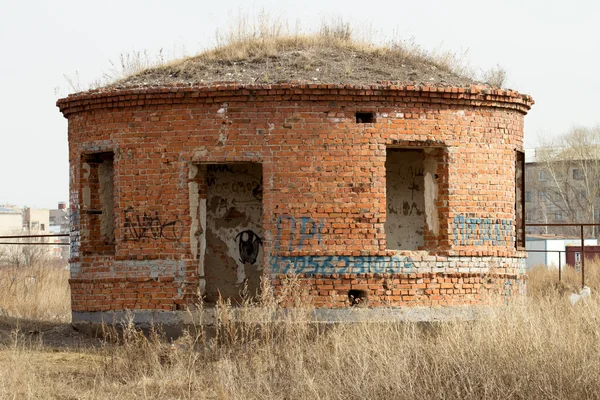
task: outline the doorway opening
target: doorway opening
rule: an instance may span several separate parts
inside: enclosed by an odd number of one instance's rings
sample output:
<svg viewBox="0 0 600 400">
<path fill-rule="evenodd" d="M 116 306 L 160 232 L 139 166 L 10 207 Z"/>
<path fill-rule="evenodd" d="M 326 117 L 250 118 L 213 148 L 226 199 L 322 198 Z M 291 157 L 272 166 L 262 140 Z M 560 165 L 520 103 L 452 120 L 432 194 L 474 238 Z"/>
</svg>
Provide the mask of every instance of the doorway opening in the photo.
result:
<svg viewBox="0 0 600 400">
<path fill-rule="evenodd" d="M 204 291 L 204 298 L 207 303 L 216 303 L 219 297 L 237 302 L 245 296 L 255 297 L 259 292 L 261 277 L 263 273 L 263 242 L 262 165 L 255 163 L 231 163 L 229 164 L 207 164 L 203 166 L 206 185 L 206 230 L 205 234 L 206 246 L 203 263 L 205 284 Z"/>
</svg>

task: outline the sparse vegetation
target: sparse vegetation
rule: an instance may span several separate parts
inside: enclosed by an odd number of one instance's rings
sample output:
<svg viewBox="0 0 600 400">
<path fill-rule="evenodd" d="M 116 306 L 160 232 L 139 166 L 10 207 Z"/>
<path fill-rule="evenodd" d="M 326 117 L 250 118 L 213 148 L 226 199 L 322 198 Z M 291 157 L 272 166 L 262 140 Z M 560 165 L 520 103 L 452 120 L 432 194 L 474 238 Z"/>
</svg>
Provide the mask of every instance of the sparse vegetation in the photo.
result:
<svg viewBox="0 0 600 400">
<path fill-rule="evenodd" d="M 493 87 L 502 88 L 505 86 L 507 79 L 507 71 L 499 65 L 497 65 L 484 72 L 483 77 L 483 81 L 489 85 Z"/>
<path fill-rule="evenodd" d="M 144 51 L 121 54 L 119 62 L 111 63 L 111 68 L 100 80 L 93 82 L 90 88 L 95 89 L 104 86 L 119 87 L 140 85 L 144 86 L 180 84 L 206 84 L 214 82 L 234 82 L 244 84 L 264 84 L 285 82 L 318 83 L 370 84 L 386 83 L 466 87 L 476 82 L 493 87 L 501 87 L 505 84 L 506 72 L 500 67 L 484 72 L 480 78 L 466 60 L 467 51 L 457 53 L 440 49 L 429 52 L 417 44 L 414 38 L 406 40 L 397 38 L 387 39 L 370 27 L 360 29 L 340 19 L 325 22 L 315 31 L 301 30 L 298 23 L 292 26 L 285 20 L 275 19 L 263 12 L 255 18 L 245 15 L 237 16 L 225 31 L 217 31 L 214 48 L 206 50 L 194 56 L 173 60 L 161 52 L 156 57 Z M 65 76 L 72 90 L 81 91 L 80 80 Z"/>
<path fill-rule="evenodd" d="M 66 268 L 66 262 L 58 260 L 52 257 L 52 251 L 48 245 L 33 245 L 23 244 L 37 239 L 6 239 L 15 243 L 0 245 L 0 316 L 7 315 L 14 317 L 42 321 L 57 321 L 66 322 L 70 321 L 70 292 L 68 282 L 69 272 Z M 12 232 L 17 235 L 23 232 Z"/>
<path fill-rule="evenodd" d="M 18 267 L 0 267 L 0 316 L 5 315 L 21 319 L 26 319 L 50 322 L 70 322 L 70 291 L 68 283 L 69 271 L 60 265 L 41 265 Z"/>
<path fill-rule="evenodd" d="M 116 86 L 143 84 L 143 85 L 224 81 L 250 84 L 288 82 L 373 84 L 384 81 L 420 83 L 427 85 L 450 85 L 465 86 L 472 82 L 471 69 L 466 67 L 464 58 L 457 57 L 448 52 L 427 52 L 413 41 L 393 40 L 383 44 L 367 41 L 373 35 L 365 32 L 360 36 L 354 32 L 352 26 L 342 20 L 323 23 L 316 32 L 303 32 L 297 27 L 292 31 L 286 22 L 271 19 L 268 15 L 260 14 L 256 21 L 241 17 L 224 33 L 218 32 L 215 48 L 191 57 L 167 63 L 132 74 L 123 74 L 124 79 L 114 82 Z"/>
<path fill-rule="evenodd" d="M 30 321 L 16 320 L 10 316 L 38 318 L 20 311 L 15 304 L 32 292 L 26 285 L 7 287 L 9 270 L 0 270 L 0 306 L 9 313 L 0 320 L 0 365 L 0 398 L 112 398 L 217 399 L 312 398 L 330 399 L 389 398 L 399 399 L 430 398 L 462 399 L 505 398 L 511 399 L 576 398 L 594 398 L 600 390 L 600 348 L 597 344 L 600 334 L 598 290 L 600 286 L 600 264 L 589 264 L 587 280 L 592 289 L 592 297 L 572 307 L 566 297 L 579 286 L 580 278 L 574 270 L 566 269 L 562 285 L 558 283 L 556 270 L 536 268 L 530 272 L 527 301 L 483 313 L 477 321 L 427 324 L 370 322 L 322 327 L 308 323 L 309 306 L 303 306 L 302 293 L 290 282 L 290 291 L 298 294 L 295 312 L 287 314 L 288 322 L 278 322 L 272 317 L 280 307 L 278 298 L 266 289 L 259 303 L 246 302 L 239 312 L 243 313 L 245 323 L 234 322 L 230 305 L 220 304 L 216 334 L 200 327 L 171 344 L 156 333 L 144 337 L 126 322 L 120 333 L 109 326 L 104 344 L 82 347 L 79 335 L 61 346 L 48 339 L 49 331 L 32 329 Z M 38 315 L 62 314 L 68 307 L 65 272 L 55 269 L 31 270 L 45 285 L 36 287 L 38 298 L 45 298 L 46 313 L 38 311 Z M 53 329 L 61 326 L 66 337 L 68 326 L 56 323 Z"/>
</svg>

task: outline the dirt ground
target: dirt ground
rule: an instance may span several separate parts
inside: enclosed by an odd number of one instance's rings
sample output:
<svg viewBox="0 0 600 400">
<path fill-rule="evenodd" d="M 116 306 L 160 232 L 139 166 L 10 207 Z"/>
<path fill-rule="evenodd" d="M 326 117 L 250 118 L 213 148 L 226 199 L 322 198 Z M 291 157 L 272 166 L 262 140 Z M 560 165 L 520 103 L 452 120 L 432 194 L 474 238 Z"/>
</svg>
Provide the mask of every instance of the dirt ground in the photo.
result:
<svg viewBox="0 0 600 400">
<path fill-rule="evenodd" d="M 7 382 L 8 376 L 18 380 L 30 375 L 22 372 L 24 368 L 30 371 L 35 371 L 37 377 L 48 382 L 63 383 L 67 377 L 74 381 L 85 382 L 94 380 L 98 369 L 106 357 L 101 350 L 101 343 L 99 339 L 90 337 L 78 332 L 68 323 L 55 323 L 18 319 L 7 317 L 0 317 L 0 397 L 7 395 L 6 386 L 11 384 Z M 62 398 L 53 390 L 44 394 L 33 395 L 29 392 L 34 383 L 12 382 L 12 388 L 7 391 L 17 398 L 22 396 L 48 398 Z M 67 395 L 65 398 L 78 398 Z"/>
<path fill-rule="evenodd" d="M 8 317 L 0 317 L 0 348 L 5 346 L 9 347 L 15 344 L 15 340 L 24 341 L 29 344 L 39 344 L 51 350 L 75 350 L 81 348 L 88 348 L 101 346 L 100 340 L 77 331 L 68 323 L 61 323 L 38 321 Z"/>
</svg>

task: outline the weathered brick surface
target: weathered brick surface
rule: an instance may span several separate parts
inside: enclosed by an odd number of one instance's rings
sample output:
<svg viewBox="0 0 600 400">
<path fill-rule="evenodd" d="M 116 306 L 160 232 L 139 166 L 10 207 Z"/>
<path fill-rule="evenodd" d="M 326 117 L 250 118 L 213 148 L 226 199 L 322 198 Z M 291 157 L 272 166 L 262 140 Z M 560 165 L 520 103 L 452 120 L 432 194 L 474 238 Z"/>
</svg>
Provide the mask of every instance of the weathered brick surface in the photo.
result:
<svg viewBox="0 0 600 400">
<path fill-rule="evenodd" d="M 319 274 L 299 277 L 309 286 L 308 296 L 317 307 L 348 307 L 352 302 L 347 293 L 352 290 L 358 290 L 366 292 L 367 296 L 364 305 L 371 307 L 383 307 L 388 306 L 399 307 L 422 306 L 426 307 L 456 305 L 473 305 L 488 301 L 493 302 L 508 301 L 525 293 L 527 283 L 520 277 L 504 275 L 483 276 L 478 273 L 427 273 L 395 274 L 335 274 L 324 276 Z M 274 279 L 275 285 L 285 284 L 287 276 L 283 275 Z"/>
<path fill-rule="evenodd" d="M 74 311 L 103 311 L 129 308 L 175 310 L 194 302 L 203 282 L 197 215 L 197 200 L 206 198 L 206 182 L 196 166 L 208 163 L 254 162 L 262 164 L 263 265 L 272 272 L 273 282 L 278 286 L 284 273 L 296 272 L 310 289 L 318 306 L 345 306 L 349 289 L 365 291 L 372 306 L 448 305 L 481 302 L 484 291 L 522 293 L 525 253 L 515 248 L 515 150 L 522 150 L 523 118 L 533 101 L 527 96 L 511 91 L 455 88 L 378 86 L 368 87 L 281 84 L 249 87 L 236 86 L 133 88 L 86 93 L 59 100 L 58 106 L 69 121 L 72 229 L 72 294 Z M 423 247 L 416 251 L 386 250 L 386 148 L 424 148 L 435 164 L 437 195 L 434 201 L 438 233 L 425 224 Z M 114 152 L 114 243 L 98 237 L 96 214 L 87 214 L 83 199 L 85 186 L 98 178 L 93 173 L 88 176 L 82 166 L 89 154 Z M 356 124 L 355 112 L 374 112 L 375 123 Z"/>
</svg>

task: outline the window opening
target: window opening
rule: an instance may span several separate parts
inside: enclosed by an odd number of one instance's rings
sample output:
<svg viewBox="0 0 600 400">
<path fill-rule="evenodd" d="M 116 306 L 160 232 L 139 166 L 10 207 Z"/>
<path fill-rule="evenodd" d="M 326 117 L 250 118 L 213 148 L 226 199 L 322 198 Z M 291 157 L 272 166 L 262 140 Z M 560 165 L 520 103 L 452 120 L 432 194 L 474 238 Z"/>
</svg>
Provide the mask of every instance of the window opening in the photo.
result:
<svg viewBox="0 0 600 400">
<path fill-rule="evenodd" d="M 516 236 L 515 245 L 517 249 L 525 249 L 525 181 L 524 177 L 525 165 L 525 154 L 521 151 L 516 151 L 515 164 L 515 216 L 516 220 L 515 223 L 515 232 Z"/>
<path fill-rule="evenodd" d="M 83 196 L 81 207 L 81 252 L 89 254 L 114 254 L 115 248 L 114 223 L 114 152 L 108 152 L 82 155 L 81 183 Z"/>
<path fill-rule="evenodd" d="M 387 249 L 396 250 L 417 250 L 424 245 L 425 214 L 424 175 L 424 151 L 420 149 L 408 149 L 388 148 L 386 152 L 386 214 L 385 229 L 387 245 Z"/>
<path fill-rule="evenodd" d="M 375 121 L 375 117 L 373 112 L 357 112 L 356 115 L 356 123 L 374 123 Z"/>
<path fill-rule="evenodd" d="M 540 170 L 538 174 L 538 181 L 546 181 L 546 171 L 542 170 Z"/>
</svg>

